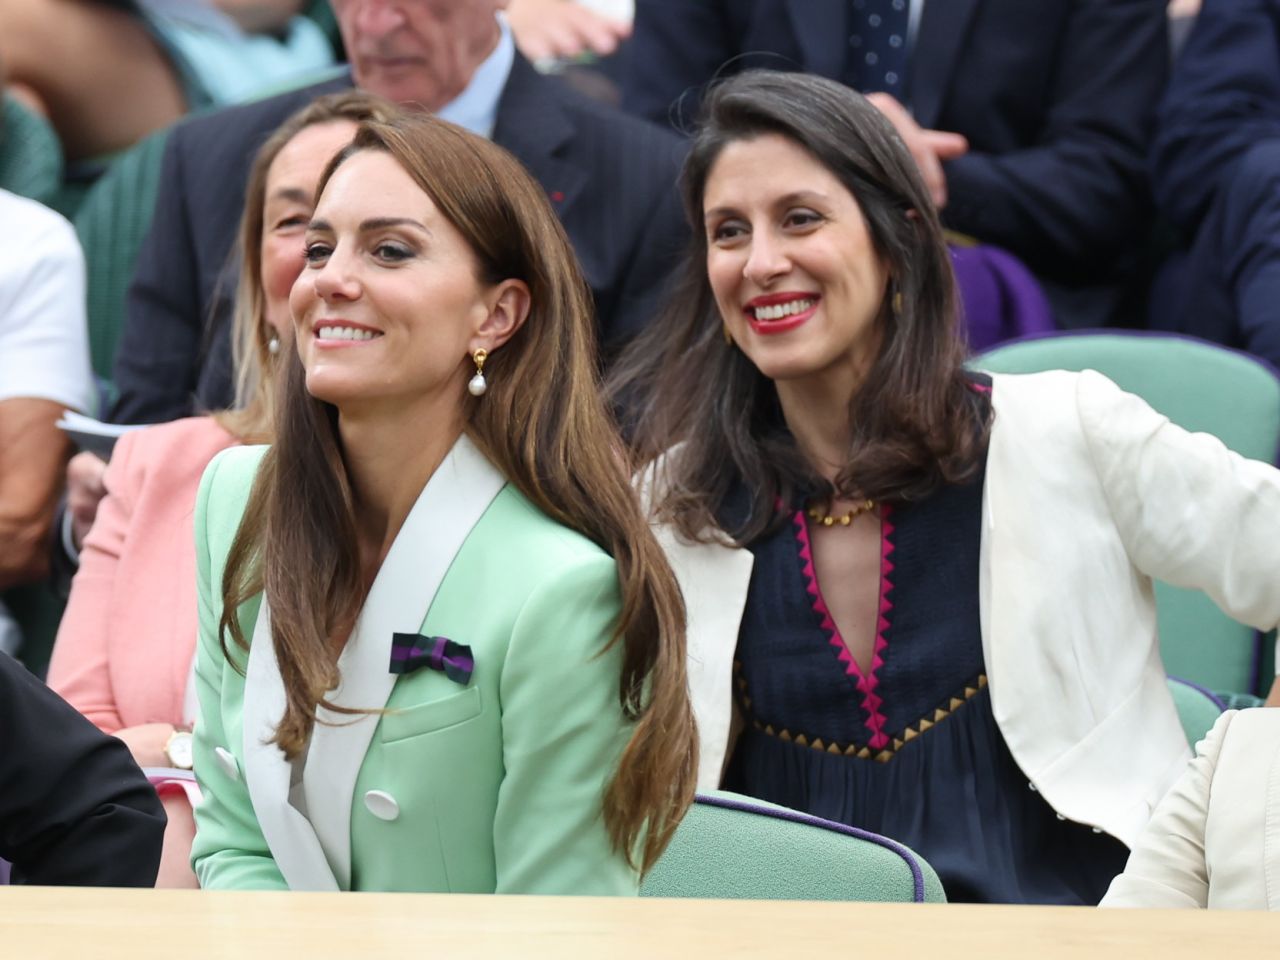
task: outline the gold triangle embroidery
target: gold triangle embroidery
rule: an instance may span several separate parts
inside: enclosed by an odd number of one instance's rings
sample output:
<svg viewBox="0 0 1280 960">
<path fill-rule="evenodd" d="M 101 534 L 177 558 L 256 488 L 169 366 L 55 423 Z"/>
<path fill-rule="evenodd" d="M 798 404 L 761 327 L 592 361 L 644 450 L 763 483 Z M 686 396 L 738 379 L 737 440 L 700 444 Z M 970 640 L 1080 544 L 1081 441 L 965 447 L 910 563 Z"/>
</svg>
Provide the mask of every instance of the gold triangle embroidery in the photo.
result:
<svg viewBox="0 0 1280 960">
<path fill-rule="evenodd" d="M 833 754 L 838 755 L 842 752 L 836 743 L 831 743 L 827 748 L 827 752 Z"/>
<path fill-rule="evenodd" d="M 980 675 L 978 679 L 978 685 L 979 689 L 984 688 L 987 684 L 987 677 L 984 675 Z"/>
<path fill-rule="evenodd" d="M 904 734 L 903 741 L 908 742 L 919 736 L 915 729 L 908 728 Z"/>
<path fill-rule="evenodd" d="M 875 758 L 878 763 L 887 763 L 893 756 L 892 752 L 888 750 L 882 750 Z"/>
<path fill-rule="evenodd" d="M 961 706 L 963 702 L 959 698 L 952 697 L 949 706 L 950 710 L 954 710 Z"/>
<path fill-rule="evenodd" d="M 752 700 L 748 697 L 744 697 L 744 705 L 745 709 L 750 710 L 752 705 Z"/>
<path fill-rule="evenodd" d="M 753 727 L 757 730 L 763 729 L 762 724 L 757 720 L 753 720 Z"/>
<path fill-rule="evenodd" d="M 900 750 L 903 745 L 903 740 L 895 738 L 893 741 L 893 751 Z"/>
<path fill-rule="evenodd" d="M 790 732 L 785 729 L 779 734 L 780 739 L 787 741 L 791 741 L 792 739 Z"/>
<path fill-rule="evenodd" d="M 803 746 L 807 746 L 808 742 L 807 738 L 802 734 L 797 734 L 794 742 L 798 745 Z"/>
<path fill-rule="evenodd" d="M 977 689 L 970 687 L 965 687 L 965 698 L 967 699 L 971 698 L 977 694 Z"/>
<path fill-rule="evenodd" d="M 857 757 L 861 759 L 868 759 L 872 756 L 869 747 L 863 747 L 857 752 Z"/>
<path fill-rule="evenodd" d="M 821 739 L 817 738 L 809 745 L 813 748 L 819 750 L 825 750 L 825 745 Z"/>
<path fill-rule="evenodd" d="M 776 732 L 771 724 L 764 726 L 764 732 L 771 736 L 777 736 Z"/>
<path fill-rule="evenodd" d="M 934 724 L 934 722 L 927 719 L 922 719 L 919 723 L 920 732 L 922 733 L 926 731 L 931 728 Z"/>
<path fill-rule="evenodd" d="M 947 716 L 947 712 L 940 708 L 935 710 L 934 718 L 934 722 L 938 722 L 942 720 Z"/>
<path fill-rule="evenodd" d="M 854 756 L 858 751 L 857 746 L 852 744 L 845 748 L 844 753 L 845 756 Z"/>
</svg>

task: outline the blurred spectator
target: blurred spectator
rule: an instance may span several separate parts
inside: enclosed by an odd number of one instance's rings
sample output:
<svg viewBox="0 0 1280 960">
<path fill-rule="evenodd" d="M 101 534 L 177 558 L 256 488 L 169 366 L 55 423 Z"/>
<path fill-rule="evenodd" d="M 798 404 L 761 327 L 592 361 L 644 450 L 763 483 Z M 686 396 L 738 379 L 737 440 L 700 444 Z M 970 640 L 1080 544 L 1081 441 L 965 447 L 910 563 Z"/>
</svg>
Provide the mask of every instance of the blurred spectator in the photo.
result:
<svg viewBox="0 0 1280 960">
<path fill-rule="evenodd" d="M 355 85 L 395 101 L 427 108 L 510 149 L 542 183 L 577 252 L 594 295 L 603 352 L 610 356 L 654 314 L 685 231 L 675 186 L 683 145 L 673 136 L 576 94 L 555 78 L 542 76 L 517 52 L 496 0 L 334 0 L 333 5 L 352 66 L 351 77 L 181 124 L 166 145 L 154 218 L 138 259 L 114 370 L 119 399 L 111 415 L 118 422 L 159 422 L 187 415 L 195 404 L 208 410 L 226 407 L 232 399 L 228 317 L 234 280 L 223 268 L 232 245 L 251 153 L 285 116 L 319 94 Z"/>
<path fill-rule="evenodd" d="M 307 0 L 6 0 L 0 7 L 0 53 L 8 63 L 15 95 L 48 118 L 58 132 L 68 158 L 74 160 L 120 150 L 180 117 L 189 109 L 234 103 L 294 80 L 300 82 L 333 62 L 333 48 L 317 23 L 300 15 Z"/>
<path fill-rule="evenodd" d="M 1150 326 L 1188 334 L 1249 351 L 1280 367 L 1280 199 L 1280 0 L 1213 0 L 1205 4 L 1179 57 L 1160 109 L 1152 162 L 1154 188 L 1161 211 L 1182 231 L 1184 246 L 1163 268 L 1151 295 Z"/>
<path fill-rule="evenodd" d="M 0 190 L 0 363 L 0 591 L 41 578 L 47 571 L 50 532 L 70 443 L 55 423 L 66 409 L 96 412 L 95 390 L 89 364 L 85 309 L 85 266 L 74 230 L 61 216 L 35 202 Z M 13 625 L 0 604 L 0 642 L 11 648 L 17 636 Z"/>
<path fill-rule="evenodd" d="M 0 652 L 0 856 L 13 863 L 13 881 L 44 885 L 151 886 L 156 876 L 165 818 L 157 797 L 121 742 L 100 732 L 15 661 Z"/>
<path fill-rule="evenodd" d="M 518 47 L 525 56 L 536 63 L 571 59 L 585 56 L 606 57 L 612 55 L 631 32 L 631 3 L 614 0 L 509 0 L 507 15 Z"/>
<path fill-rule="evenodd" d="M 627 108 L 660 122 L 691 123 L 703 88 L 713 77 L 754 67 L 808 71 L 842 81 L 869 95 L 894 123 L 922 172 L 949 229 L 1014 253 L 1043 281 L 1059 325 L 1098 326 L 1117 319 L 1134 249 L 1146 238 L 1148 207 L 1145 162 L 1154 107 L 1166 77 L 1168 56 L 1165 0 L 1106 2 L 999 0 L 762 0 L 749 4 L 728 0 L 638 0 L 623 95 Z"/>
</svg>

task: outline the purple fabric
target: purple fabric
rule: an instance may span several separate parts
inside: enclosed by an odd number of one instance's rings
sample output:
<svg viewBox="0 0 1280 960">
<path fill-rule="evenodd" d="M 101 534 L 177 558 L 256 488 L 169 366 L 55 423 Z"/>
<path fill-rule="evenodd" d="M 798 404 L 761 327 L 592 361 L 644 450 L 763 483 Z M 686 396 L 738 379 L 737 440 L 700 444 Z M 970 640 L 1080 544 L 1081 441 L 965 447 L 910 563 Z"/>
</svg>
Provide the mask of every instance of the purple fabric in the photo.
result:
<svg viewBox="0 0 1280 960">
<path fill-rule="evenodd" d="M 961 311 L 962 325 L 972 350 L 979 351 L 1011 338 L 1054 331 L 1055 327 L 1049 303 L 1037 280 L 1023 263 L 1007 251 L 988 245 L 950 246 Z"/>
<path fill-rule="evenodd" d="M 0 859 L 0 885 L 9 885 L 11 869 L 9 862 L 3 859 Z"/>
<path fill-rule="evenodd" d="M 465 686 L 469 683 L 474 667 L 474 660 L 470 647 L 441 636 L 427 637 L 412 633 L 394 633 L 389 668 L 389 672 L 399 674 L 408 673 L 423 667 L 443 673 L 451 680 Z"/>
<path fill-rule="evenodd" d="M 1222 699 L 1209 689 L 1197 683 L 1178 677 L 1168 676 L 1169 680 L 1198 691 L 1211 701 L 1219 710 L 1225 712 L 1227 705 Z"/>
<path fill-rule="evenodd" d="M 755 804 L 746 799 L 737 800 L 700 794 L 696 796 L 696 803 L 754 814 L 816 827 L 859 839 L 885 847 L 900 856 L 909 867 L 913 880 L 913 900 L 918 903 L 925 902 L 924 876 L 917 857 L 906 847 L 884 836 L 789 809 L 779 809 Z"/>
</svg>

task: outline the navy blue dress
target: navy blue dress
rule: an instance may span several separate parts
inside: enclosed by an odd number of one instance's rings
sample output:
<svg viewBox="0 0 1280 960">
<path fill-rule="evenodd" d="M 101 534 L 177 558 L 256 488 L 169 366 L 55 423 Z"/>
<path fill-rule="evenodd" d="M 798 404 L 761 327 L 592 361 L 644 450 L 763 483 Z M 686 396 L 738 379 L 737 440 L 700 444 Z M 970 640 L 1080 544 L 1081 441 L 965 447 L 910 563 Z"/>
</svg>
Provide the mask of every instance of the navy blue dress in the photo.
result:
<svg viewBox="0 0 1280 960">
<path fill-rule="evenodd" d="M 978 579 L 983 477 L 968 483 L 947 487 L 919 503 L 882 505 L 881 597 L 874 657 L 866 675 L 856 666 L 825 607 L 822 592 L 839 586 L 818 583 L 810 555 L 808 525 L 803 509 L 784 508 L 791 516 L 782 529 L 750 545 L 755 561 L 735 661 L 735 695 L 746 722 L 727 769 L 725 788 L 894 838 L 922 854 L 937 871 L 950 901 L 1095 905 L 1127 861 L 1128 849 L 1116 838 L 1059 818 L 1018 769 L 994 720 L 985 673 L 979 618 Z"/>
</svg>

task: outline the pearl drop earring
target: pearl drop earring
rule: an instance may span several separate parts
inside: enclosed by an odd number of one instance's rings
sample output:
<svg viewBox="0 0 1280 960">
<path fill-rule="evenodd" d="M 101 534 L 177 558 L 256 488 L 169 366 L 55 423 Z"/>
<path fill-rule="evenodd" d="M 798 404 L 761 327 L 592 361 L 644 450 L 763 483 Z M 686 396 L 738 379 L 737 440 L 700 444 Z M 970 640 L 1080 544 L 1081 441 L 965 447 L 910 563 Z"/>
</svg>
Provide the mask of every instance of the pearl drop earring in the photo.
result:
<svg viewBox="0 0 1280 960">
<path fill-rule="evenodd" d="M 476 374 L 469 380 L 468 389 L 471 395 L 478 397 L 484 394 L 487 389 L 487 382 L 483 372 L 484 363 L 487 357 L 487 351 L 482 348 L 475 351 L 472 358 L 476 368 Z"/>
<path fill-rule="evenodd" d="M 278 336 L 273 335 L 267 342 L 267 348 L 270 355 L 274 356 L 278 355 L 280 348 L 280 342 Z"/>
</svg>

